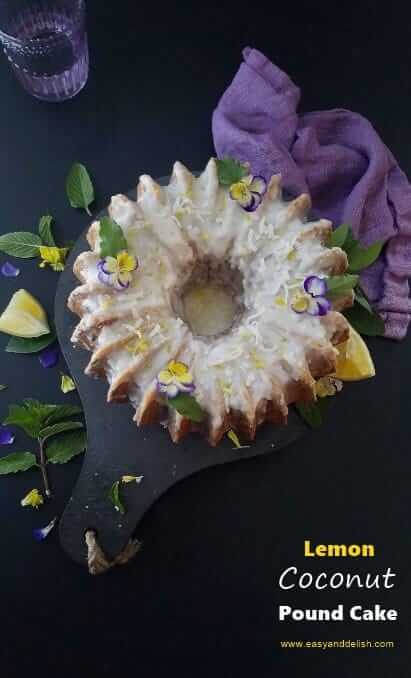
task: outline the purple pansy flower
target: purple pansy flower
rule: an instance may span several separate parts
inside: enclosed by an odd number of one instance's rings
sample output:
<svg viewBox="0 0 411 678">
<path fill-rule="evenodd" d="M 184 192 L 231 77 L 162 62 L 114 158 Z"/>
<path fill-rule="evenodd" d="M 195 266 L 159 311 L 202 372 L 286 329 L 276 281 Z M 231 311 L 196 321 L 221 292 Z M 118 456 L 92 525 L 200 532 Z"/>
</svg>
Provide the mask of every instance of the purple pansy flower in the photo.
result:
<svg viewBox="0 0 411 678">
<path fill-rule="evenodd" d="M 264 195 L 267 189 L 267 182 L 263 176 L 255 176 L 249 175 L 230 186 L 230 197 L 238 202 L 243 209 L 249 212 L 255 211 L 261 203 Z"/>
<path fill-rule="evenodd" d="M 172 360 L 168 364 L 166 369 L 160 371 L 157 377 L 157 391 L 169 398 L 174 398 L 180 393 L 192 393 L 195 389 L 192 376 L 186 364 L 181 362 Z"/>
<path fill-rule="evenodd" d="M 55 366 L 58 362 L 60 353 L 59 348 L 57 344 L 53 344 L 53 345 L 45 349 L 40 353 L 39 358 L 40 363 L 43 368 L 51 368 Z"/>
<path fill-rule="evenodd" d="M 13 433 L 8 427 L 4 426 L 0 426 L 0 445 L 10 445 L 14 443 L 15 437 Z"/>
<path fill-rule="evenodd" d="M 20 269 L 16 267 L 11 263 L 7 261 L 1 267 L 1 274 L 5 277 L 17 277 L 20 273 Z"/>
<path fill-rule="evenodd" d="M 57 522 L 57 517 L 56 517 L 52 519 L 52 520 L 48 525 L 42 528 L 37 528 L 33 530 L 33 535 L 35 540 L 40 541 L 44 541 L 48 536 L 55 526 Z"/>
<path fill-rule="evenodd" d="M 108 256 L 98 262 L 98 279 L 104 284 L 115 288 L 119 290 L 127 289 L 132 281 L 132 273 L 137 269 L 138 265 L 137 259 L 125 250 L 118 253 L 115 257 L 111 256 Z"/>
<path fill-rule="evenodd" d="M 296 295 L 291 305 L 294 311 L 298 313 L 307 313 L 314 316 L 325 316 L 331 309 L 331 302 L 326 298 L 327 288 L 326 279 L 311 275 L 304 279 L 303 288 L 304 291 Z"/>
</svg>

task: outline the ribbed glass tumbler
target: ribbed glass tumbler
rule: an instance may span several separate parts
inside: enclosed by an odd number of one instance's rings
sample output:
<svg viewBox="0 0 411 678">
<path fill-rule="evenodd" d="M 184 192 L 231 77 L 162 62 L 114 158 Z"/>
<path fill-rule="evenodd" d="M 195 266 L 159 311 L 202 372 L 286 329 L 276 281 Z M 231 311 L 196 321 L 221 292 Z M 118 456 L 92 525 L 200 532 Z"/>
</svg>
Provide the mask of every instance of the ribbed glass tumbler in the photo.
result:
<svg viewBox="0 0 411 678">
<path fill-rule="evenodd" d="M 0 0 L 0 39 L 5 53 L 16 76 L 27 92 L 39 99 L 52 102 L 64 101 L 73 97 L 84 87 L 87 81 L 89 68 L 88 46 L 85 19 L 85 0 Z"/>
</svg>

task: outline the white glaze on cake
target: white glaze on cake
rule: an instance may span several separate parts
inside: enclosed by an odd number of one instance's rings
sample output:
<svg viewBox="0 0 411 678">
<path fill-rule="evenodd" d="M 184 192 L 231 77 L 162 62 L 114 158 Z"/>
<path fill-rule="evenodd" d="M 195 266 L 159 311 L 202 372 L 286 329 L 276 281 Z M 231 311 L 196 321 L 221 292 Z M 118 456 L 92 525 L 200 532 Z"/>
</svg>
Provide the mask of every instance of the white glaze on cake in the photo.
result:
<svg viewBox="0 0 411 678">
<path fill-rule="evenodd" d="M 347 337 L 347 324 L 336 310 L 323 317 L 295 313 L 289 302 L 307 275 L 324 276 L 342 273 L 347 266 L 346 255 L 338 248 L 329 249 L 324 243 L 332 224 L 326 220 L 307 222 L 305 216 L 310 206 L 309 197 L 304 195 L 289 203 L 282 201 L 279 176 L 273 177 L 262 203 L 255 212 L 248 213 L 229 196 L 227 188 L 219 185 L 215 160 L 211 159 L 202 175 L 196 179 L 180 162 L 175 164 L 170 184 L 163 188 L 146 175 L 139 179 L 137 203 L 119 194 L 112 198 L 108 213 L 122 228 L 130 252 L 138 258 L 139 265 L 129 289 L 120 292 L 106 287 L 98 279 L 99 244 L 98 223 L 92 225 L 88 236 L 93 251 L 80 254 L 74 269 L 82 284 L 70 295 L 69 306 L 82 317 L 72 340 L 94 352 L 87 371 L 91 374 L 105 374 L 110 384 L 108 400 L 130 399 L 136 409 L 136 421 L 141 424 L 164 415 L 157 404 L 155 388 L 156 374 L 174 358 L 189 365 L 196 388 L 195 397 L 207 415 L 204 430 L 214 445 L 229 428 L 235 427 L 248 437 L 254 437 L 256 426 L 262 421 L 286 422 L 288 403 L 314 398 L 314 378 L 330 372 L 335 365 L 336 349 L 332 346 Z M 198 261 L 224 262 L 227 267 L 242 274 L 242 313 L 229 331 L 214 338 L 194 336 L 186 322 L 176 314 L 175 296 L 189 280 Z M 170 431 L 174 440 L 179 440 L 192 426 L 170 409 Z"/>
</svg>

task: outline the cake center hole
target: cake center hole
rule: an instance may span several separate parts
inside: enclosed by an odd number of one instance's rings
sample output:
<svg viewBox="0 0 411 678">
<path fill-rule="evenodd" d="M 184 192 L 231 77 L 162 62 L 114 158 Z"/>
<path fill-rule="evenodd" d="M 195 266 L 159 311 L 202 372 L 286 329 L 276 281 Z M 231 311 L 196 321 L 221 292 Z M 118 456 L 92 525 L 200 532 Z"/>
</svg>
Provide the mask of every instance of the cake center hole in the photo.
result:
<svg viewBox="0 0 411 678">
<path fill-rule="evenodd" d="M 184 318 L 194 335 L 209 336 L 222 334 L 231 328 L 237 315 L 238 309 L 238 305 L 233 297 L 232 290 L 226 288 L 221 285 L 210 283 L 205 284 L 198 284 L 190 288 L 183 294 L 182 301 Z"/>
</svg>

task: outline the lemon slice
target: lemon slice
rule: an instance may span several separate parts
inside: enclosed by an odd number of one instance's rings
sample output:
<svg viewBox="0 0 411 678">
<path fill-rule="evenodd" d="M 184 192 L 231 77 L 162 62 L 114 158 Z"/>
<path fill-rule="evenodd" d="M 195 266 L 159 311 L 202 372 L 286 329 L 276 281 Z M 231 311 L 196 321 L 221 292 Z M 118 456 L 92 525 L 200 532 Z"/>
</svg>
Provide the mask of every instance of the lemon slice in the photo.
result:
<svg viewBox="0 0 411 678">
<path fill-rule="evenodd" d="M 0 331 L 13 336 L 25 338 L 35 338 L 50 333 L 50 329 L 48 323 L 46 313 L 38 301 L 30 294 L 22 288 L 13 295 L 7 307 L 0 317 Z"/>
<path fill-rule="evenodd" d="M 375 367 L 367 346 L 362 338 L 353 327 L 350 327 L 350 334 L 348 340 L 337 346 L 339 353 L 336 371 L 332 376 L 343 381 L 357 381 L 373 377 L 375 376 Z"/>
</svg>

